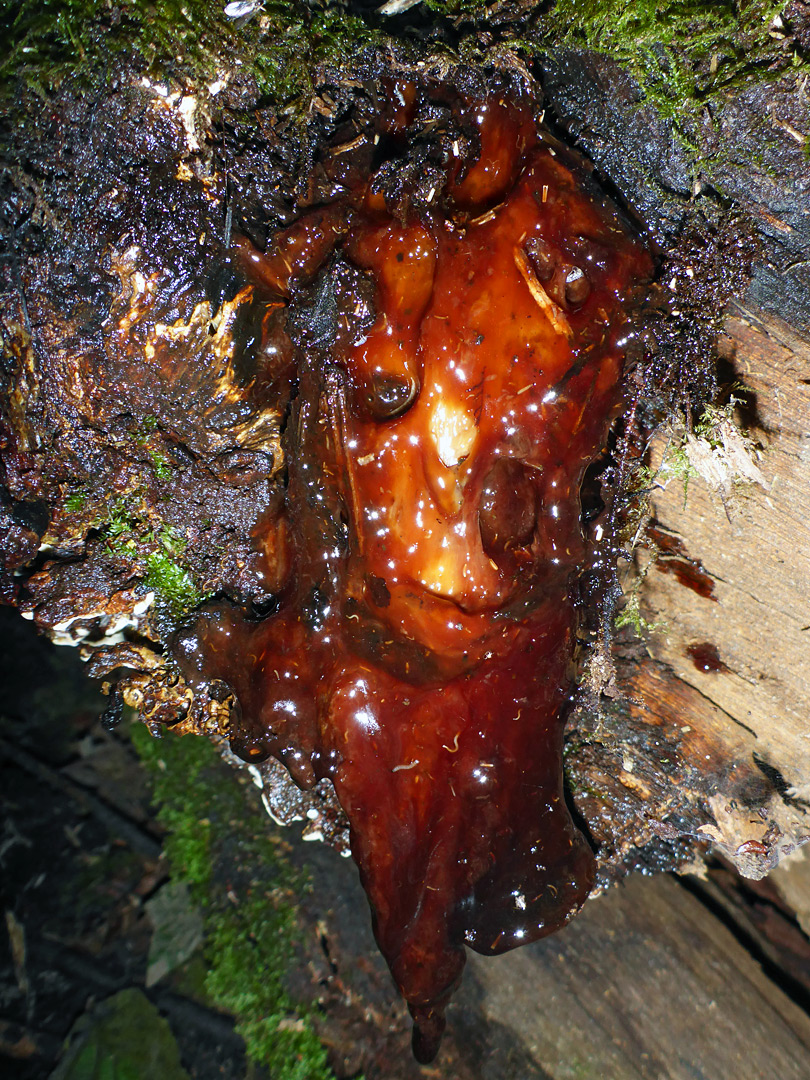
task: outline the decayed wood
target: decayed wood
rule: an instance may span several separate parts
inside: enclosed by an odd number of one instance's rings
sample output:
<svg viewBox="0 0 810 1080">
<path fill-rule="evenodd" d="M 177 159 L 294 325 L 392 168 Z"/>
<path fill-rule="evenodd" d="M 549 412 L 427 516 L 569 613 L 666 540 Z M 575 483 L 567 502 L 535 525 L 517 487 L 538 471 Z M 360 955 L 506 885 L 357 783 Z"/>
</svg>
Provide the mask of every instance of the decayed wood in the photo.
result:
<svg viewBox="0 0 810 1080">
<path fill-rule="evenodd" d="M 470 953 L 462 985 L 449 1009 L 447 1037 L 439 1059 L 421 1071 L 407 1055 L 407 1018 L 374 947 L 352 865 L 324 848 L 293 844 L 314 875 L 315 891 L 305 900 L 304 917 L 311 926 L 309 972 L 325 1009 L 322 1032 L 328 1044 L 370 1080 L 491 1080 L 695 1080 L 737 1080 L 741 1075 L 755 1080 L 807 1080 L 810 1055 L 810 1018 L 764 972 L 748 950 L 690 890 L 671 877 L 634 877 L 589 903 L 562 933 L 494 959 Z M 379 1056 L 353 1057 L 350 1031 L 359 1032 L 371 1025 L 377 1029 Z"/>
<path fill-rule="evenodd" d="M 756 735 L 762 756 L 775 755 L 789 785 L 804 788 L 810 783 L 810 726 L 806 717 L 810 684 L 810 362 L 810 348 L 774 322 L 751 321 L 736 316 L 728 321 L 729 341 L 736 346 L 734 364 L 740 381 L 754 393 L 758 431 L 752 432 L 764 445 L 760 464 L 767 486 L 748 486 L 727 510 L 699 478 L 690 482 L 685 505 L 682 487 L 674 483 L 654 495 L 653 506 L 657 518 L 683 538 L 688 550 L 713 578 L 716 604 L 680 586 L 676 578 L 663 572 L 649 574 L 644 596 L 652 611 L 668 617 L 666 629 L 653 637 L 652 655 L 671 664 L 679 675 Z M 714 643 L 727 670 L 701 673 L 684 652 L 688 644 L 708 640 Z"/>
<path fill-rule="evenodd" d="M 738 312 L 728 318 L 723 378 L 737 383 L 736 396 L 744 401 L 738 420 L 758 447 L 759 480 L 719 493 L 701 478 L 661 468 L 653 484 L 649 521 L 624 580 L 625 594 L 640 599 L 641 637 L 619 635 L 614 644 L 615 682 L 599 708 L 586 701 L 570 722 L 567 770 L 574 800 L 597 846 L 603 882 L 633 870 L 695 865 L 694 858 L 714 848 L 747 877 L 760 878 L 810 838 L 810 532 L 807 525 L 810 505 L 810 348 L 789 327 L 773 318 Z M 650 461 L 657 467 L 683 436 L 665 428 L 654 439 Z"/>
<path fill-rule="evenodd" d="M 781 863 L 771 876 L 771 883 L 775 888 L 783 901 L 794 913 L 797 921 L 806 936 L 810 939 L 810 847 L 804 847 Z M 808 971 L 808 981 L 810 981 L 810 971 Z"/>
<path fill-rule="evenodd" d="M 531 1046 L 535 1060 L 553 1080 L 596 1076 L 603 1080 L 692 1080 L 696 1076 L 725 1080 L 741 1076 L 806 1080 L 810 1050 L 810 1019 L 764 976 L 759 966 L 703 906 L 669 877 L 648 881 L 636 878 L 591 904 L 563 934 L 499 960 L 471 962 L 472 973 L 485 990 L 481 1008 L 488 1021 L 505 1025 L 522 1044 Z"/>
<path fill-rule="evenodd" d="M 653 494 L 652 511 L 661 528 L 681 541 L 688 560 L 698 562 L 709 579 L 712 594 L 708 597 L 682 583 L 683 576 L 671 573 L 671 556 L 661 553 L 644 578 L 642 597 L 644 612 L 655 629 L 645 642 L 651 657 L 671 669 L 666 696 L 689 699 L 691 731 L 684 742 L 698 761 L 700 752 L 723 755 L 729 776 L 707 795 L 716 823 L 703 828 L 748 875 L 758 876 L 795 845 L 810 840 L 810 722 L 810 423 L 810 348 L 783 324 L 739 313 L 727 320 L 728 348 L 738 378 L 754 408 L 741 419 L 755 425 L 751 433 L 762 447 L 759 463 L 765 484 L 744 486 L 726 503 L 699 477 L 689 479 L 685 500 L 683 484 L 674 480 Z M 773 794 L 752 818 L 749 804 L 733 805 L 733 768 L 751 770 L 752 764 L 773 787 Z M 650 667 L 638 679 L 637 689 L 654 713 L 660 704 Z"/>
</svg>

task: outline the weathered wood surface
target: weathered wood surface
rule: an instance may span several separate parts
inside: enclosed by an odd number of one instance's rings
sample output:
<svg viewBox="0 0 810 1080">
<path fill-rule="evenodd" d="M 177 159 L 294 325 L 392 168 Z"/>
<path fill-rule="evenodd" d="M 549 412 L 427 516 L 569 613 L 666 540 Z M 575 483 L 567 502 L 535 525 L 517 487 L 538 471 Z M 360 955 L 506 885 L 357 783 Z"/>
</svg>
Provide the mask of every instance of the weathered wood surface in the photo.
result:
<svg viewBox="0 0 810 1080">
<path fill-rule="evenodd" d="M 317 932 L 328 947 L 331 969 L 311 972 L 327 992 L 326 1037 L 338 996 L 389 1029 L 383 1059 L 364 1065 L 368 1080 L 424 1077 L 487 1080 L 598 1080 L 735 1080 L 742 1075 L 753 1080 L 808 1080 L 810 1056 L 810 1017 L 771 981 L 741 943 L 688 889 L 671 877 L 635 878 L 588 903 L 582 913 L 560 934 L 496 959 L 469 955 L 464 982 L 448 1013 L 448 1038 L 437 1063 L 421 1070 L 407 1059 L 405 1013 L 373 952 L 370 934 L 359 917 L 360 898 L 350 865 L 325 850 L 308 856 L 316 869 L 314 905 L 320 909 Z M 328 872 L 332 898 L 325 910 L 317 882 Z"/>
<path fill-rule="evenodd" d="M 652 571 L 646 580 L 645 599 L 652 614 L 664 620 L 664 628 L 650 639 L 652 656 L 671 665 L 677 676 L 698 690 L 756 738 L 760 754 L 782 769 L 787 784 L 800 790 L 810 784 L 810 726 L 807 719 L 810 682 L 810 349 L 785 327 L 736 315 L 728 320 L 728 343 L 734 347 L 734 368 L 741 383 L 752 391 L 757 429 L 751 433 L 763 444 L 760 465 L 766 485 L 748 485 L 727 509 L 700 479 L 690 481 L 685 506 L 683 489 L 676 482 L 655 493 L 652 506 L 659 522 L 682 537 L 691 557 L 699 559 L 714 584 L 714 596 L 709 600 L 680 585 L 675 575 Z M 687 655 L 687 647 L 707 640 L 716 646 L 724 669 L 704 673 Z M 666 560 L 660 561 L 655 571 L 666 570 Z"/>
<path fill-rule="evenodd" d="M 652 492 L 649 526 L 623 582 L 627 594 L 639 589 L 641 615 L 649 626 L 640 637 L 621 637 L 614 649 L 617 666 L 615 698 L 596 721 L 586 706 L 574 720 L 568 767 L 576 804 L 597 840 L 607 877 L 618 868 L 668 868 L 714 846 L 747 877 L 760 878 L 795 848 L 810 840 L 808 801 L 810 781 L 810 481 L 810 350 L 795 333 L 772 317 L 743 317 L 739 312 L 729 317 L 724 348 L 727 379 L 746 387 L 735 392 L 747 400 L 738 419 L 759 446 L 758 463 L 763 482 L 738 486 L 727 499 L 711 490 L 700 476 L 679 479 L 660 471 Z M 652 445 L 652 463 L 658 465 L 672 435 L 663 430 Z"/>
<path fill-rule="evenodd" d="M 669 571 L 667 555 L 660 557 L 644 579 L 643 600 L 650 622 L 661 627 L 646 642 L 651 657 L 669 666 L 678 681 L 695 691 L 688 695 L 703 738 L 727 749 L 729 761 L 760 762 L 759 768 L 778 788 L 768 807 L 768 821 L 749 822 L 721 803 L 725 792 L 719 790 L 712 804 L 723 841 L 731 853 L 748 840 L 763 842 L 775 856 L 810 838 L 810 818 L 807 813 L 810 793 L 810 373 L 810 349 L 793 331 L 773 320 L 735 314 L 728 319 L 726 344 L 735 372 L 753 408 L 743 413 L 742 422 L 755 425 L 750 433 L 762 446 L 759 464 L 765 483 L 744 485 L 726 506 L 701 478 L 690 479 L 685 502 L 683 485 L 675 482 L 655 492 L 651 509 L 663 529 L 681 539 L 688 557 L 698 561 L 711 580 L 712 595 L 705 598 Z M 718 660 L 706 663 L 695 646 L 713 645 Z M 763 840 L 773 823 L 783 835 Z"/>
<path fill-rule="evenodd" d="M 565 934 L 491 965 L 476 960 L 472 971 L 487 989 L 482 1004 L 486 1016 L 510 1028 L 554 1080 L 599 1076 L 603 1080 L 691 1080 L 696 1076 L 725 1080 L 741 1076 L 807 1079 L 810 1050 L 810 1020 L 764 977 L 760 968 L 700 903 L 669 877 L 648 881 L 637 879 L 593 902 Z"/>
<path fill-rule="evenodd" d="M 337 1076 L 351 1077 L 361 1069 L 368 1080 L 695 1080 L 761 1080 L 807 1080 L 810 1057 L 810 1019 L 762 970 L 748 949 L 692 891 L 671 877 L 634 877 L 595 900 L 559 935 L 496 959 L 470 955 L 464 982 L 449 1012 L 448 1038 L 436 1063 L 421 1070 L 409 1053 L 410 1024 L 387 969 L 373 942 L 368 908 L 353 864 L 323 845 L 301 842 L 299 825 L 281 832 L 290 845 L 290 858 L 306 867 L 314 887 L 301 896 L 302 955 L 288 977 L 295 997 L 319 1003 L 320 1031 L 332 1052 Z M 103 706 L 84 686 L 75 650 L 39 648 L 36 667 L 15 651 L 13 639 L 4 639 L 0 677 L 5 685 L 4 709 L 27 720 L 19 728 L 28 749 L 7 758 L 7 769 L 15 762 L 44 796 L 56 785 L 63 819 L 53 827 L 57 835 L 76 809 L 107 831 L 112 845 L 144 861 L 154 884 L 154 840 L 145 854 L 137 840 L 147 814 L 146 795 L 126 741 L 104 732 L 88 718 Z M 54 958 L 53 945 L 29 939 L 29 978 L 39 986 L 35 957 L 41 952 L 51 967 L 71 961 L 74 971 L 90 972 L 103 994 L 144 976 L 136 960 L 105 975 L 106 954 L 85 956 L 80 938 L 69 957 Z M 129 912 L 128 919 L 109 914 L 127 956 L 144 929 L 139 895 L 111 891 L 112 900 Z M 805 859 L 787 860 L 773 878 L 791 877 L 790 905 L 805 919 L 810 905 Z M 219 1023 L 214 1041 L 226 1045 L 227 1019 L 200 1012 L 195 1025 L 176 1007 L 167 1013 L 182 1044 L 200 1038 L 199 1023 Z M 45 890 L 34 890 L 18 911 L 21 922 L 31 928 L 36 906 L 45 902 Z M 796 973 L 810 985 L 810 946 L 804 936 L 805 953 L 795 948 Z M 179 999 L 163 983 L 148 991 L 162 1010 Z M 31 731 L 63 733 L 65 745 L 39 744 Z M 66 723 L 63 713 L 79 709 L 85 718 L 78 727 Z M 78 760 L 66 750 L 80 735 L 83 750 Z M 24 695 L 15 702 L 11 683 L 23 683 Z M 80 859 L 83 850 L 65 840 L 63 847 Z M 778 975 L 787 969 L 774 952 L 771 958 Z M 17 638 L 31 636 L 31 629 L 19 622 Z M 48 686 L 35 684 L 34 671 L 46 676 Z M 224 780 L 236 779 L 223 763 Z M 732 922 L 742 924 L 729 901 Z"/>
</svg>

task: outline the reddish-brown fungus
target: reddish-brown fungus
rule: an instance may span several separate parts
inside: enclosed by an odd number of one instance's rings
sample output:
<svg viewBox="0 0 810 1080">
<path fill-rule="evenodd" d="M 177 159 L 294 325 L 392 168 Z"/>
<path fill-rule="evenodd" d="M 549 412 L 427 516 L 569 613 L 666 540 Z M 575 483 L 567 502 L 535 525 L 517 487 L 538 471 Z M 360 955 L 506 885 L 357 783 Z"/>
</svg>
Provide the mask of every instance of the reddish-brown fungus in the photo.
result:
<svg viewBox="0 0 810 1080">
<path fill-rule="evenodd" d="M 286 432 L 288 490 L 273 528 L 273 547 L 286 552 L 276 612 L 252 622 L 231 605 L 210 608 L 176 647 L 188 677 L 226 681 L 239 703 L 230 734 L 232 749 L 249 762 L 276 755 L 303 788 L 329 777 L 350 822 L 351 847 L 372 906 L 376 937 L 415 1019 L 415 1052 L 425 1062 L 438 1050 L 445 1006 L 462 973 L 465 944 L 483 953 L 499 953 L 558 929 L 581 906 L 593 882 L 593 855 L 566 808 L 562 777 L 562 732 L 574 667 L 576 577 L 585 553 L 578 496 L 584 469 L 600 451 L 622 403 L 622 375 L 629 324 L 623 306 L 628 289 L 651 275 L 651 257 L 569 154 L 539 132 L 530 108 L 497 97 L 465 104 L 459 124 L 470 150 L 446 154 L 444 189 L 395 216 L 371 179 L 337 206 L 311 213 L 278 237 L 264 256 L 241 240 L 238 260 L 266 304 L 292 297 L 312 318 L 292 314 L 296 387 Z M 381 128 L 386 137 L 404 137 L 418 94 L 402 87 Z M 360 289 L 353 304 L 351 278 L 372 284 L 373 304 Z M 278 348 L 269 330 L 264 352 Z"/>
</svg>

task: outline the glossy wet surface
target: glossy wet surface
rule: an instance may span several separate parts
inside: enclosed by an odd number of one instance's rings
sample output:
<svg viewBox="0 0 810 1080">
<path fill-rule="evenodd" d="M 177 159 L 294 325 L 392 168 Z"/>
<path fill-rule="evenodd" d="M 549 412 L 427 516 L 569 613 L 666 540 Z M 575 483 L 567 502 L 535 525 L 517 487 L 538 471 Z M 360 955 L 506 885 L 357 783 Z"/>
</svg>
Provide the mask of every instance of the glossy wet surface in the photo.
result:
<svg viewBox="0 0 810 1080">
<path fill-rule="evenodd" d="M 278 756 L 302 788 L 329 777 L 350 822 L 352 850 L 371 903 L 377 939 L 415 1019 L 415 1052 L 426 1061 L 438 1050 L 445 1004 L 462 974 L 465 943 L 482 953 L 499 953 L 555 930 L 579 909 L 593 882 L 593 856 L 566 809 L 562 783 L 562 731 L 574 677 L 576 576 L 586 557 L 579 492 L 584 469 L 600 451 L 619 407 L 629 325 L 622 306 L 630 288 L 651 274 L 651 258 L 564 150 L 537 131 L 530 108 L 497 98 L 457 105 L 468 142 L 446 154 L 445 184 L 421 208 L 393 214 L 372 179 L 333 206 L 307 213 L 261 253 L 239 240 L 237 264 L 254 285 L 262 330 L 255 377 L 257 387 L 289 386 L 285 497 L 255 539 L 277 606 L 261 619 L 225 603 L 211 607 L 175 645 L 176 656 L 191 682 L 221 680 L 236 699 L 230 745 L 247 762 Z M 417 92 L 399 87 L 400 107 L 386 129 L 404 138 Z"/>
</svg>

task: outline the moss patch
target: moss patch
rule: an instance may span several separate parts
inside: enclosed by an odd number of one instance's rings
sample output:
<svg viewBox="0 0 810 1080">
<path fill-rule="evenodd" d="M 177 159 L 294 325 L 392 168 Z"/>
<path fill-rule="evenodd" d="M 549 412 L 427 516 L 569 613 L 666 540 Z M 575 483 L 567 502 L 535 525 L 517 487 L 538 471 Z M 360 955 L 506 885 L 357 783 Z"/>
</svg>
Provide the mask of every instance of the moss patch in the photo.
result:
<svg viewBox="0 0 810 1080">
<path fill-rule="evenodd" d="M 87 491 L 83 490 L 76 490 L 67 497 L 64 504 L 66 511 L 70 513 L 79 513 L 86 507 L 89 497 Z"/>
<path fill-rule="evenodd" d="M 425 6 L 436 13 L 452 17 L 473 16 L 482 14 L 487 8 L 488 0 L 424 0 Z"/>
<path fill-rule="evenodd" d="M 168 1023 L 140 990 L 129 988 L 119 992 L 79 1019 L 70 1034 L 68 1049 L 58 1067 L 51 1075 L 51 1080 L 142 1080 L 148 1076 L 164 1080 L 189 1080 L 188 1073 L 181 1067 L 178 1048 Z"/>
<path fill-rule="evenodd" d="M 343 7 L 295 0 L 268 0 L 240 18 L 228 18 L 223 0 L 119 0 L 104 6 L 85 0 L 0 0 L 0 32 L 8 46 L 0 65 L 0 84 L 7 89 L 18 78 L 44 97 L 67 76 L 93 77 L 115 68 L 113 57 L 135 53 L 147 70 L 159 70 L 160 76 L 199 83 L 241 66 L 253 74 L 260 94 L 280 104 L 312 89 L 312 73 L 321 63 L 341 65 L 380 35 L 360 17 L 348 14 Z"/>
<path fill-rule="evenodd" d="M 168 830 L 163 846 L 175 880 L 184 882 L 203 914 L 208 971 L 204 985 L 212 1004 L 236 1016 L 236 1029 L 244 1038 L 249 1059 L 267 1068 L 275 1080 L 333 1080 L 326 1053 L 311 1025 L 311 1012 L 296 1005 L 285 988 L 284 973 L 294 961 L 294 942 L 298 932 L 295 899 L 308 884 L 283 856 L 283 847 L 258 807 L 207 740 L 193 736 L 152 738 L 141 724 L 134 725 L 131 738 L 150 775 L 160 823 Z"/>
<path fill-rule="evenodd" d="M 266 0 L 237 18 L 226 16 L 224 0 L 120 0 L 101 6 L 89 0 L 0 0 L 0 31 L 8 45 L 0 64 L 0 85 L 8 90 L 18 78 L 44 97 L 67 76 L 96 77 L 116 68 L 112 57 L 135 54 L 144 68 L 165 77 L 199 84 L 240 68 L 253 76 L 260 98 L 280 106 L 311 95 L 323 67 L 344 68 L 356 61 L 367 46 L 390 42 L 389 22 L 366 9 L 346 10 L 347 5 L 329 0 Z M 488 0 L 424 0 L 409 19 L 423 20 L 425 10 L 436 18 L 434 41 L 455 39 L 460 55 L 478 52 L 475 29 L 487 28 L 486 38 L 529 57 L 550 48 L 585 47 L 611 56 L 632 72 L 646 97 L 686 138 L 687 118 L 719 91 L 748 82 L 770 78 L 792 65 L 802 69 L 808 65 L 792 42 L 788 49 L 773 24 L 789 5 L 786 0 L 557 0 L 528 21 L 517 3 L 511 20 L 508 6 L 490 23 Z M 459 42 L 452 27 L 470 23 Z"/>
<path fill-rule="evenodd" d="M 178 616 L 192 609 L 202 602 L 204 596 L 197 588 L 188 572 L 164 551 L 160 550 L 151 553 L 146 559 L 147 571 L 144 582 L 147 588 L 154 591 L 166 604 L 174 615 Z"/>
<path fill-rule="evenodd" d="M 5 81 L 18 75 L 30 86 L 44 94 L 68 75 L 89 70 L 106 54 L 109 58 L 134 48 L 148 65 L 179 55 L 183 57 L 182 64 L 201 76 L 213 74 L 219 52 L 227 48 L 231 29 L 222 15 L 222 4 L 205 0 L 187 3 L 182 0 L 156 0 L 150 3 L 128 0 L 108 5 L 100 5 L 89 0 L 11 0 L 3 5 L 1 22 L 8 48 L 0 67 L 0 76 Z"/>
<path fill-rule="evenodd" d="M 774 21 L 788 7 L 787 0 L 582 0 L 557 0 L 551 11 L 540 20 L 541 30 L 551 47 L 567 46 L 583 47 L 609 55 L 631 71 L 644 94 L 663 116 L 672 120 L 682 138 L 686 138 L 690 119 L 716 94 L 743 84 L 773 78 L 789 67 L 808 67 L 794 43 L 786 50 L 784 36 L 774 29 Z"/>
<path fill-rule="evenodd" d="M 313 74 L 318 65 L 342 66 L 350 62 L 367 45 L 380 37 L 362 18 L 346 14 L 344 10 L 326 7 L 321 12 L 295 0 L 274 0 L 266 5 L 264 17 L 257 30 L 260 37 L 259 49 L 252 56 L 254 72 L 260 91 L 275 102 L 284 102 L 314 91 Z"/>
<path fill-rule="evenodd" d="M 118 498 L 111 503 L 106 518 L 96 524 L 106 537 L 108 546 L 113 553 L 144 563 L 142 578 L 145 586 L 155 592 L 158 605 L 166 609 L 171 616 L 178 618 L 195 608 L 206 598 L 183 563 L 183 553 L 187 545 L 186 540 L 171 527 L 152 522 L 143 499 L 137 491 L 130 496 Z"/>
</svg>

